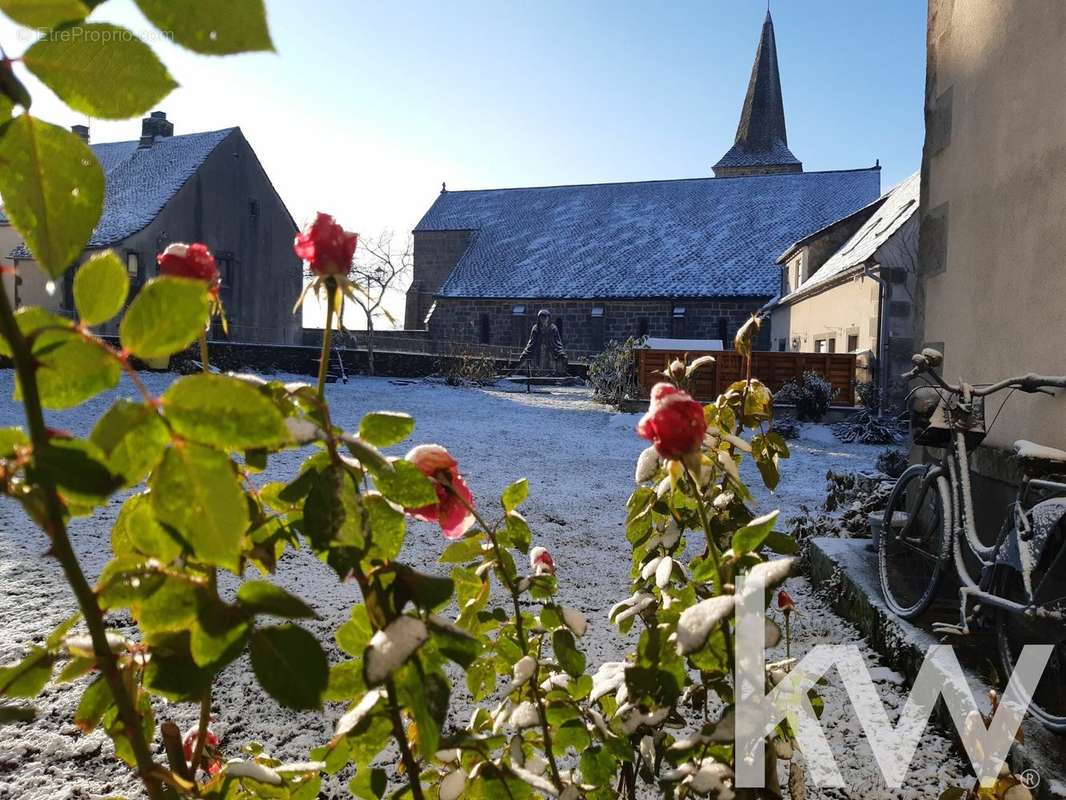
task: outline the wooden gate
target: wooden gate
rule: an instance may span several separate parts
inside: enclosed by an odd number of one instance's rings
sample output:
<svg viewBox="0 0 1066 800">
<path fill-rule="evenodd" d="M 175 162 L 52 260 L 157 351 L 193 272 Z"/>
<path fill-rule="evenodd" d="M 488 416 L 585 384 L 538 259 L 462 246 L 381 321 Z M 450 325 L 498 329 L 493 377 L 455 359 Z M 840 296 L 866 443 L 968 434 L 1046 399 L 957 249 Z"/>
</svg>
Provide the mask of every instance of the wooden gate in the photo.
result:
<svg viewBox="0 0 1066 800">
<path fill-rule="evenodd" d="M 775 392 L 786 382 L 800 378 L 805 371 L 812 371 L 828 380 L 836 391 L 833 405 L 855 405 L 856 356 L 852 354 L 832 354 L 773 352 L 754 352 L 752 360 L 752 376 L 759 379 Z M 745 377 L 743 358 L 734 351 L 687 351 L 689 362 L 703 355 L 712 355 L 716 363 L 697 372 L 693 389 L 694 396 L 703 401 L 713 400 L 732 383 Z M 660 350 L 641 350 L 639 358 L 639 379 L 644 396 L 648 395 L 652 386 L 664 378 L 660 374 L 674 358 L 685 360 L 686 353 Z"/>
</svg>

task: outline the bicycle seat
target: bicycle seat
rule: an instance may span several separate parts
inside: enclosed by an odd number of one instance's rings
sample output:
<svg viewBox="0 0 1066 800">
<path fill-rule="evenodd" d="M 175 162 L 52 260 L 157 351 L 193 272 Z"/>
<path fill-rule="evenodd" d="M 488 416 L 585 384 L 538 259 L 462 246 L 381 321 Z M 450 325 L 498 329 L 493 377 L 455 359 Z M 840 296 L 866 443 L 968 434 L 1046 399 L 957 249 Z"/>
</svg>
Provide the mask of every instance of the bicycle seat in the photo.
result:
<svg viewBox="0 0 1066 800">
<path fill-rule="evenodd" d="M 1059 473 L 1066 473 L 1066 450 L 1059 449 L 1042 445 L 1026 440 L 1019 440 L 1014 443 L 1014 450 L 1023 469 L 1030 472 Z"/>
</svg>

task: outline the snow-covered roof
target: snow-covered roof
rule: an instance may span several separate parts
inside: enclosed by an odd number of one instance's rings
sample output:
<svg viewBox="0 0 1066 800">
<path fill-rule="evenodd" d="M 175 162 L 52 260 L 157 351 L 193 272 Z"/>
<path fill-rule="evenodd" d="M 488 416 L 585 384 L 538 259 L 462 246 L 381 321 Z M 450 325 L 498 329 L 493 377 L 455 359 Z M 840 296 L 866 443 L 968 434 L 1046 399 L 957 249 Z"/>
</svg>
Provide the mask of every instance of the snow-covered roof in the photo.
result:
<svg viewBox="0 0 1066 800">
<path fill-rule="evenodd" d="M 882 203 L 867 221 L 812 275 L 795 290 L 780 300 L 777 305 L 787 304 L 831 283 L 835 279 L 864 264 L 874 256 L 879 248 L 917 211 L 919 203 L 920 172 L 916 172 L 904 180 L 886 194 Z"/>
<path fill-rule="evenodd" d="M 474 230 L 471 243 L 439 291 L 440 296 L 508 298 L 770 297 L 780 288 L 776 255 L 797 239 L 868 204 L 879 195 L 880 173 L 876 167 L 858 170 L 529 188 L 442 192 L 415 229 L 419 231 Z"/>
<path fill-rule="evenodd" d="M 91 146 L 106 175 L 106 193 L 102 215 L 88 243 L 87 248 L 105 247 L 121 241 L 142 229 L 154 220 L 167 203 L 197 171 L 214 149 L 237 128 L 230 128 L 216 131 L 156 138 L 151 147 L 138 148 L 139 140 L 95 144 Z M 21 244 L 11 255 L 15 258 L 30 258 L 30 252 Z"/>
</svg>

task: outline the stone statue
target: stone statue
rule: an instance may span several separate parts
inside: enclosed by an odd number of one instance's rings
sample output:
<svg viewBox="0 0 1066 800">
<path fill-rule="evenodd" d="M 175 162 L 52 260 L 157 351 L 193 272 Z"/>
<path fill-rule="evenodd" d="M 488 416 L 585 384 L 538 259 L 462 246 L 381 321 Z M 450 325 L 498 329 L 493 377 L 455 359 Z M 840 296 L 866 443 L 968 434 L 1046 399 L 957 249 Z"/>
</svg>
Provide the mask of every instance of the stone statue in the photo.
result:
<svg viewBox="0 0 1066 800">
<path fill-rule="evenodd" d="M 518 369 L 526 362 L 530 374 L 566 375 L 566 355 L 558 328 L 551 320 L 551 313 L 546 308 L 538 311 L 538 321 L 532 328 L 528 342 L 519 359 Z"/>
</svg>

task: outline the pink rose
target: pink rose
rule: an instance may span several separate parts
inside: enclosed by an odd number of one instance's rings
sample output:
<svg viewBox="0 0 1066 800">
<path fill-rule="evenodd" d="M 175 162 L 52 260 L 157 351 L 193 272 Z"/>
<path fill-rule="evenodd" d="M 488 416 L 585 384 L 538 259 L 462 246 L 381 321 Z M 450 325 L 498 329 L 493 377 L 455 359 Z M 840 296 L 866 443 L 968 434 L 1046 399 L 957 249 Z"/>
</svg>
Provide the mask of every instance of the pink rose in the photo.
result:
<svg viewBox="0 0 1066 800">
<path fill-rule="evenodd" d="M 438 523 L 446 539 L 460 539 L 474 523 L 473 497 L 458 469 L 458 462 L 440 445 L 418 445 L 407 454 L 406 460 L 412 463 L 424 474 L 433 480 L 437 495 L 437 503 L 417 508 L 404 509 L 414 518 Z"/>
<path fill-rule="evenodd" d="M 652 442 L 660 456 L 667 459 L 676 459 L 698 450 L 702 443 L 707 427 L 702 406 L 687 393 L 667 383 L 659 383 L 652 388 L 649 409 L 637 425 L 637 431 L 640 436 Z"/>
<path fill-rule="evenodd" d="M 215 259 L 207 246 L 201 243 L 186 244 L 182 243 L 175 243 L 168 246 L 157 258 L 160 274 L 168 276 L 194 279 L 204 281 L 212 291 L 217 291 L 220 277 Z"/>
<path fill-rule="evenodd" d="M 530 568 L 535 575 L 554 574 L 556 568 L 552 557 L 546 548 L 538 546 L 531 549 L 529 555 Z"/>
</svg>

